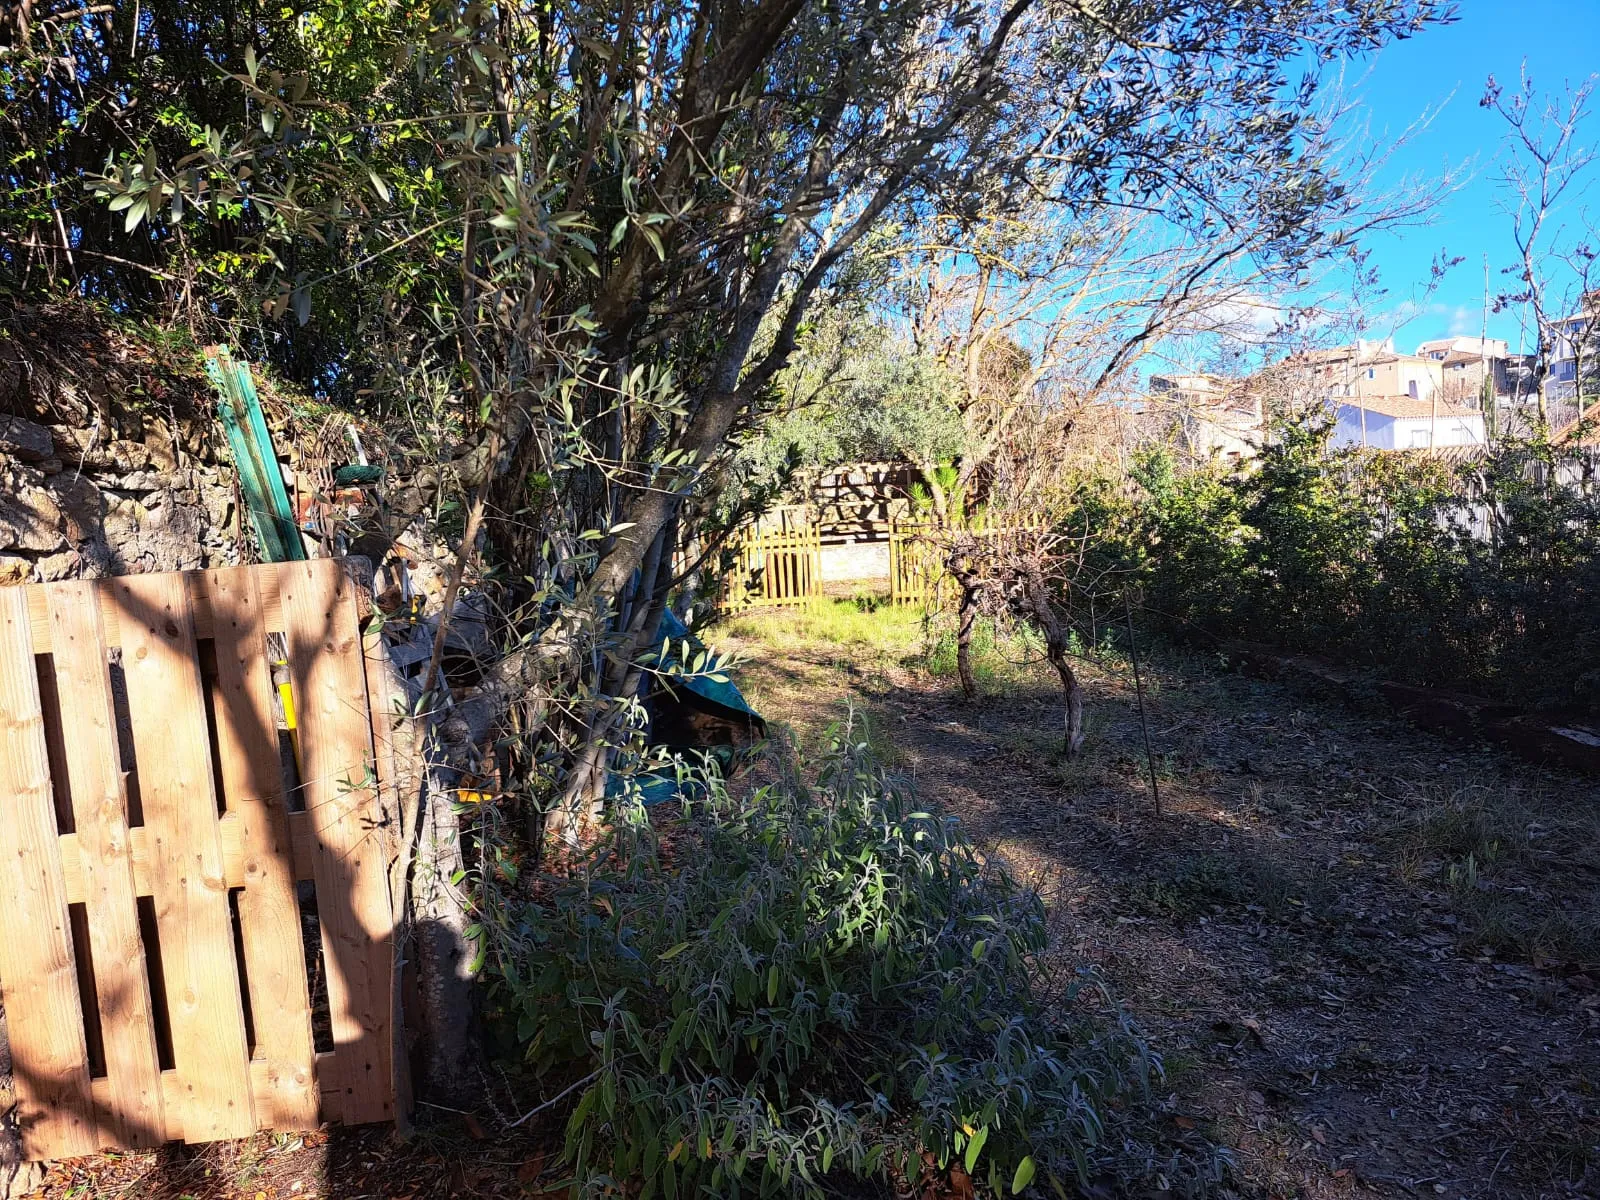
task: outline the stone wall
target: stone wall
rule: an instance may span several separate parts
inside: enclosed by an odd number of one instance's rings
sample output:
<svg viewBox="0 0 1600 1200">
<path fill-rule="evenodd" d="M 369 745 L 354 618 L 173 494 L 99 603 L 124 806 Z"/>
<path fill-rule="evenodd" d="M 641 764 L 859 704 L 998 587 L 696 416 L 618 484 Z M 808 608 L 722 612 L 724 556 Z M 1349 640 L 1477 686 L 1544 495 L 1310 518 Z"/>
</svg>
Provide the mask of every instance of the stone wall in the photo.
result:
<svg viewBox="0 0 1600 1200">
<path fill-rule="evenodd" d="M 162 352 L 79 305 L 0 310 L 0 585 L 225 565 L 240 561 L 240 523 L 232 469 L 213 412 L 210 388 L 191 351 Z"/>
<path fill-rule="evenodd" d="M 890 581 L 890 555 L 888 542 L 859 542 L 823 546 L 821 552 L 821 575 L 824 582 L 880 582 L 887 591 Z"/>
</svg>

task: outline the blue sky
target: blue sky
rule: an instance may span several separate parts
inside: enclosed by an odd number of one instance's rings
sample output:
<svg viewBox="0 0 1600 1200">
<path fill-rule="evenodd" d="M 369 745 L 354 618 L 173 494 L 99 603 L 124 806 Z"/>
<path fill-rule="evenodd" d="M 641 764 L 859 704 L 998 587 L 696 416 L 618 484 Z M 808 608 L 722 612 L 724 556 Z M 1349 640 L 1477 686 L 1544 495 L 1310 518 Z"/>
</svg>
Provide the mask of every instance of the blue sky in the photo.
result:
<svg viewBox="0 0 1600 1200">
<path fill-rule="evenodd" d="M 1395 334 L 1398 349 L 1409 350 L 1426 337 L 1479 332 L 1481 321 L 1484 252 L 1489 253 L 1492 287 L 1506 287 L 1498 271 L 1514 259 L 1509 217 L 1497 207 L 1497 161 L 1503 129 L 1500 117 L 1478 105 L 1491 73 L 1512 90 L 1524 64 L 1541 92 L 1555 92 L 1600 71 L 1600 0 L 1460 0 L 1460 20 L 1384 50 L 1364 74 L 1352 81 L 1374 139 L 1397 136 L 1430 109 L 1444 106 L 1389 171 L 1390 180 L 1406 171 L 1435 174 L 1456 167 L 1472 174 L 1424 226 L 1376 235 L 1370 242 L 1387 295 L 1374 307 L 1373 335 Z M 1516 314 L 1490 314 L 1490 336 L 1510 339 L 1514 350 L 1523 339 Z M 1426 294 L 1431 264 L 1440 251 L 1464 258 L 1430 295 Z M 1600 98 L 1595 98 L 1585 143 L 1600 141 Z M 1599 178 L 1587 195 L 1588 227 L 1600 216 Z M 1579 212 L 1565 213 L 1569 228 L 1576 228 Z"/>
</svg>

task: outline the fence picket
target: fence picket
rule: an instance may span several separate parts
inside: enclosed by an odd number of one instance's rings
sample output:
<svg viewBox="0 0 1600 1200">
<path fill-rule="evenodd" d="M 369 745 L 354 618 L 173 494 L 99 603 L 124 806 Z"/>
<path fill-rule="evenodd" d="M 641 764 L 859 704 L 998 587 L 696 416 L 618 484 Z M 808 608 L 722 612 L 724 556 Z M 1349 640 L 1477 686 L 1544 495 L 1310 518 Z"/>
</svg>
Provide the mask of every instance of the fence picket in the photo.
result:
<svg viewBox="0 0 1600 1200">
<path fill-rule="evenodd" d="M 784 512 L 778 529 L 769 529 L 760 524 L 740 532 L 733 540 L 733 569 L 724 586 L 723 605 L 731 610 L 753 607 L 801 607 L 815 603 L 822 595 L 821 555 L 822 549 L 820 530 L 816 524 L 800 525 L 793 512 Z"/>
</svg>

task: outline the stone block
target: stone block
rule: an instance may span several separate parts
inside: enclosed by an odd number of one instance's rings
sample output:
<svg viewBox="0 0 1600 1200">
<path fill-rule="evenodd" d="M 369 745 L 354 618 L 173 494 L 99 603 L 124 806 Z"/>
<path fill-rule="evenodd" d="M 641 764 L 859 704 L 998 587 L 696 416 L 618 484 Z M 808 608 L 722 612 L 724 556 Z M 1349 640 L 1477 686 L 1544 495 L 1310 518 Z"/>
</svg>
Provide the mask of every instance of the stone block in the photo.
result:
<svg viewBox="0 0 1600 1200">
<path fill-rule="evenodd" d="M 25 462 L 40 462 L 53 456 L 54 444 L 50 430 L 46 427 L 16 416 L 0 415 L 0 454 L 6 454 Z"/>
<path fill-rule="evenodd" d="M 17 556 L 0 554 L 0 586 L 12 586 L 28 582 L 32 579 L 32 563 L 29 559 Z"/>
<path fill-rule="evenodd" d="M 0 549 L 17 549 L 26 551 L 47 552 L 60 548 L 66 542 L 62 530 L 63 516 L 58 505 L 49 493 L 37 487 L 25 486 L 12 495 L 0 495 Z"/>
<path fill-rule="evenodd" d="M 37 564 L 38 579 L 47 582 L 75 578 L 80 575 L 81 558 L 76 550 L 68 549 L 42 557 Z"/>
<path fill-rule="evenodd" d="M 77 472 L 66 472 L 49 480 L 47 486 L 65 521 L 66 533 L 73 542 L 84 540 L 98 531 L 104 518 L 106 503 L 101 491 L 85 476 Z"/>
</svg>

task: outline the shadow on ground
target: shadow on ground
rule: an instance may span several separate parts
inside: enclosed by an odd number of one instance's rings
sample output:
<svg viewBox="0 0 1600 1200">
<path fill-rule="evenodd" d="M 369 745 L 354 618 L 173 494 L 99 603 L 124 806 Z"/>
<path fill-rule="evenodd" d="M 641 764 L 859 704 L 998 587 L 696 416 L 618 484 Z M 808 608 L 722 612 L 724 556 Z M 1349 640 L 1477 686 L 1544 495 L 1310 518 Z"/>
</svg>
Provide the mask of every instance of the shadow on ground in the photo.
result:
<svg viewBox="0 0 1600 1200">
<path fill-rule="evenodd" d="M 1060 706 L 1045 674 L 1018 669 L 979 704 L 966 705 L 947 682 L 871 646 L 842 647 L 784 636 L 780 650 L 746 627 L 734 646 L 747 657 L 742 679 L 762 709 L 804 747 L 851 705 L 868 716 L 874 744 L 930 799 L 962 817 L 972 835 L 1047 897 L 1062 965 L 1095 962 L 1144 1027 L 1167 1066 L 1160 1105 L 1175 1134 L 1200 1132 L 1231 1152 L 1238 1190 L 1250 1196 L 1556 1197 L 1600 1195 L 1600 989 L 1600 787 L 1273 686 L 1219 673 L 1207 662 L 1172 651 L 1150 665 L 1148 712 L 1164 815 L 1156 818 L 1131 682 L 1117 664 L 1085 667 L 1090 748 L 1076 763 L 1060 756 Z"/>
<path fill-rule="evenodd" d="M 560 1129 L 538 1128 L 519 1138 L 496 1134 L 491 1142 L 476 1123 L 442 1113 L 423 1119 L 415 1136 L 402 1142 L 387 1125 L 348 1129 L 336 1126 L 310 1134 L 272 1135 L 200 1146 L 169 1145 L 155 1151 L 98 1156 L 52 1164 L 33 1196 L 55 1200 L 312 1200 L 527 1200 L 531 1197 L 567 1195 L 559 1184 Z"/>
</svg>

